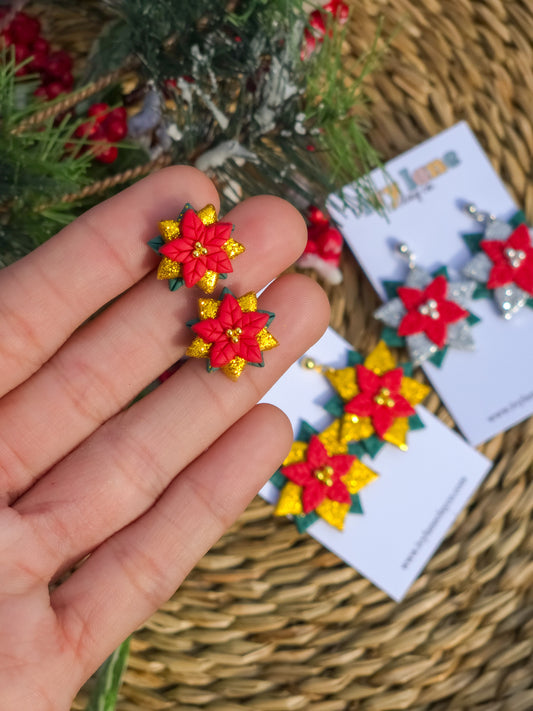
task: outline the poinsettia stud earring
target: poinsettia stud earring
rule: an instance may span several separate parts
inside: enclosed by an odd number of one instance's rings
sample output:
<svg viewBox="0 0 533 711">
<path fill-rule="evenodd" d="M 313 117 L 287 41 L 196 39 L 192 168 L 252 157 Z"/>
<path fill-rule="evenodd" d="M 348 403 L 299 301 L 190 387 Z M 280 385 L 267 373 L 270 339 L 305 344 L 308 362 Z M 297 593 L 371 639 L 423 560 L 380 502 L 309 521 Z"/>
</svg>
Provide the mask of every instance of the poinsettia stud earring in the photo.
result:
<svg viewBox="0 0 533 711">
<path fill-rule="evenodd" d="M 375 311 L 374 316 L 386 325 L 381 337 L 390 347 L 401 347 L 406 345 L 413 364 L 418 365 L 427 359 L 440 368 L 449 347 L 464 351 L 474 350 L 475 346 L 470 327 L 480 320 L 467 309 L 476 287 L 476 282 L 466 280 L 454 282 L 449 281 L 447 269 L 443 267 L 432 274 L 416 265 L 416 258 L 405 243 L 396 245 L 397 253 L 408 261 L 408 273 L 404 283 L 400 282 L 385 281 L 384 286 L 391 300 Z"/>
<path fill-rule="evenodd" d="M 483 226 L 485 232 L 462 235 L 473 256 L 463 269 L 463 274 L 476 281 L 478 285 L 473 298 L 493 297 L 498 309 L 505 319 L 509 320 L 525 306 L 533 308 L 533 247 L 530 231 L 525 222 L 525 214 L 519 210 L 508 222 L 501 221 L 491 214 L 478 211 L 475 205 L 467 204 L 463 210 Z"/>
<path fill-rule="evenodd" d="M 223 289 L 220 300 L 204 298 L 199 299 L 199 320 L 189 323 L 196 336 L 187 351 L 187 355 L 197 358 L 206 358 L 208 371 L 219 369 L 232 380 L 236 381 L 242 373 L 246 364 L 263 367 L 263 352 L 277 346 L 278 342 L 267 329 L 275 315 L 270 312 L 258 309 L 257 296 L 251 292 L 237 299 L 228 289 Z"/>
<path fill-rule="evenodd" d="M 208 295 L 214 291 L 219 278 L 226 278 L 227 274 L 233 271 L 231 260 L 246 250 L 244 246 L 231 237 L 233 223 L 218 222 L 216 211 L 213 205 L 209 204 L 197 212 L 187 203 L 176 220 L 166 220 L 159 223 L 160 235 L 147 243 L 162 257 L 157 273 L 157 279 L 169 280 L 169 288 L 173 291 L 184 285 L 189 288 L 197 285 Z"/>
</svg>

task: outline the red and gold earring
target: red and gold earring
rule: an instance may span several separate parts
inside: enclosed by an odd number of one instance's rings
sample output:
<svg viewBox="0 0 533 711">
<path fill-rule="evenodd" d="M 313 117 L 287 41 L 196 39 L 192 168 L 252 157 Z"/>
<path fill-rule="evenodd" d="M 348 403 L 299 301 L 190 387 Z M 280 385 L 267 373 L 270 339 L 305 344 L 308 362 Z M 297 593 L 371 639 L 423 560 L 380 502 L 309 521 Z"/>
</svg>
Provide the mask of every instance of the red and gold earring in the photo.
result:
<svg viewBox="0 0 533 711">
<path fill-rule="evenodd" d="M 164 220 L 159 223 L 160 235 L 147 243 L 162 257 L 157 272 L 157 279 L 167 280 L 171 291 L 177 290 L 184 285 L 189 288 L 196 285 L 209 295 L 214 291 L 219 278 L 225 279 L 228 273 L 233 271 L 231 260 L 245 251 L 244 245 L 232 238 L 233 224 L 228 222 L 218 222 L 216 210 L 210 203 L 196 212 L 188 202 L 175 220 Z"/>
</svg>

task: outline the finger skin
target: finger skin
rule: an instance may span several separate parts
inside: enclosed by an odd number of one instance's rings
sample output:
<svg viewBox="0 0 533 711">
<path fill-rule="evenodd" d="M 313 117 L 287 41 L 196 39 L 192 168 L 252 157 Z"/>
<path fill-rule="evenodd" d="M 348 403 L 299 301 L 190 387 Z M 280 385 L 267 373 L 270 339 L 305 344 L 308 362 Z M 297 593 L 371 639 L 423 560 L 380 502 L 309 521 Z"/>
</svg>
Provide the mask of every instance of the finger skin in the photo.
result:
<svg viewBox="0 0 533 711">
<path fill-rule="evenodd" d="M 278 314 L 269 328 L 280 342 L 279 347 L 265 353 L 265 368 L 247 367 L 236 384 L 219 372 L 206 373 L 205 360 L 191 360 L 159 388 L 129 409 L 113 418 L 74 452 L 62 461 L 12 507 L 21 514 L 42 544 L 41 576 L 53 575 L 65 565 L 79 559 L 109 536 L 149 509 L 179 471 L 197 457 L 234 422 L 243 416 L 266 392 L 289 366 L 321 336 L 327 325 L 330 307 L 322 290 L 312 279 L 292 273 L 273 283 L 260 298 L 260 307 Z"/>
<path fill-rule="evenodd" d="M 104 543 L 74 575 L 54 592 L 51 599 L 60 624 L 70 644 L 79 651 L 82 668 L 78 686 L 123 639 L 170 597 L 199 558 L 208 550 L 244 509 L 260 487 L 278 467 L 288 451 L 292 441 L 292 429 L 285 415 L 271 405 L 259 405 L 242 418 L 176 479 L 152 509 L 142 517 Z"/>
<path fill-rule="evenodd" d="M 127 405 L 142 389 L 183 355 L 192 335 L 185 323 L 195 317 L 201 290 L 184 288 L 170 293 L 166 282 L 157 281 L 153 272 L 101 314 L 73 335 L 56 354 L 31 378 L 0 400 L 0 493 L 0 498 L 11 504 L 42 475 L 110 417 Z M 246 251 L 234 260 L 234 270 L 224 283 L 239 294 L 262 288 L 297 258 L 305 246 L 307 232 L 302 217 L 289 203 L 272 196 L 261 196 L 243 202 L 223 219 L 235 223 L 234 237 L 245 245 Z"/>
<path fill-rule="evenodd" d="M 0 279 L 0 396 L 22 382 L 47 361 L 77 327 L 106 303 L 133 285 L 155 266 L 158 256 L 146 249 L 146 241 L 156 235 L 158 221 L 169 218 L 175 218 L 185 203 L 189 202 L 198 209 L 212 202 L 218 210 L 218 194 L 212 182 L 200 171 L 188 166 L 173 166 L 155 173 L 87 212 L 47 242 L 22 259 L 1 271 Z"/>
</svg>

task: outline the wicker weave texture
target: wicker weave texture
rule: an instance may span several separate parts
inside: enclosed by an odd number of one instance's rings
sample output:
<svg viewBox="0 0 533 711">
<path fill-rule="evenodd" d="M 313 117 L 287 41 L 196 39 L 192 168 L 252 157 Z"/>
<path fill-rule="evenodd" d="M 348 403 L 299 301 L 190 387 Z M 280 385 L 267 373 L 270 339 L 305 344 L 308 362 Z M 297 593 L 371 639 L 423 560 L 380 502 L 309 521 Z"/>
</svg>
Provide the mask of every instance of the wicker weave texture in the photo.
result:
<svg viewBox="0 0 533 711">
<path fill-rule="evenodd" d="M 184 711 L 283 711 L 400 710 L 526 711 L 533 708 L 532 484 L 533 426 L 533 420 L 500 435 L 482 448 L 495 463 L 493 470 L 402 604 L 395 603 L 307 535 L 299 535 L 289 521 L 274 519 L 270 507 L 257 498 L 228 534 L 200 562 L 174 597 L 135 634 L 118 711 L 177 709 Z M 370 138 L 386 160 L 464 118 L 468 121 L 514 195 L 533 220 L 532 154 L 533 150 L 533 1 L 525 0 L 353 0 L 345 62 L 349 75 L 357 74 L 356 58 L 368 47 L 381 14 L 385 17 L 384 37 L 397 30 L 383 66 L 370 77 L 367 91 L 372 100 Z M 344 285 L 330 289 L 332 324 L 358 348 L 368 348 L 376 341 L 378 329 L 370 316 L 378 300 L 350 254 L 343 255 Z M 453 427 L 450 417 L 433 394 L 428 406 Z M 74 707 L 82 708 L 83 692 Z"/>
</svg>

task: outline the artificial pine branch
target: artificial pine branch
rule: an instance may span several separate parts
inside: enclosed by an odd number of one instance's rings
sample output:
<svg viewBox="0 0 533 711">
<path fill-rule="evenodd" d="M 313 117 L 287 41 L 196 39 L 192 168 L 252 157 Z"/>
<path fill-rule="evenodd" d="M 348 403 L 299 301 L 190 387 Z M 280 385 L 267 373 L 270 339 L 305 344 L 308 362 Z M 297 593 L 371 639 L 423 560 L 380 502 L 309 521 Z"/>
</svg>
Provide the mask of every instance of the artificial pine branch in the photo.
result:
<svg viewBox="0 0 533 711">
<path fill-rule="evenodd" d="M 83 155 L 65 152 L 65 145 L 76 140 L 72 138 L 76 124 L 65 117 L 59 122 L 50 116 L 36 124 L 23 122 L 42 109 L 42 103 L 33 99 L 31 91 L 34 87 L 31 81 L 16 80 L 17 65 L 11 52 L 5 50 L 0 57 L 0 254 L 3 265 L 17 258 L 49 237 L 61 226 L 70 222 L 75 216 L 73 205 L 61 204 L 61 195 L 74 191 L 89 182 L 88 173 L 91 157 L 87 154 Z"/>
<path fill-rule="evenodd" d="M 325 37 L 309 59 L 302 59 L 303 36 L 308 20 L 308 5 L 299 0 L 244 0 L 232 3 L 229 12 L 227 0 L 204 0 L 188 5 L 178 0 L 160 0 L 156 4 L 145 0 L 111 0 L 106 4 L 116 12 L 116 17 L 97 41 L 90 77 L 117 61 L 117 39 L 124 57 L 136 57 L 144 74 L 151 80 L 161 98 L 164 124 L 174 138 L 170 151 L 175 162 L 191 162 L 208 171 L 223 190 L 224 210 L 240 198 L 266 191 L 294 199 L 301 207 L 310 201 L 322 203 L 329 192 L 360 177 L 380 163 L 377 155 L 365 138 L 359 109 L 365 102 L 362 85 L 378 54 L 374 45 L 361 64 L 359 78 L 346 87 L 341 51 L 343 36 L 332 17 Z M 361 196 L 372 200 L 373 184 L 363 180 L 360 185 Z M 174 110 L 163 99 L 171 94 Z M 174 89 L 168 86 L 169 79 L 176 85 Z"/>
</svg>

